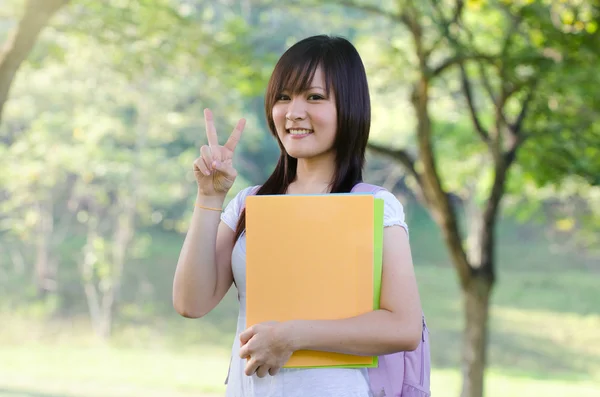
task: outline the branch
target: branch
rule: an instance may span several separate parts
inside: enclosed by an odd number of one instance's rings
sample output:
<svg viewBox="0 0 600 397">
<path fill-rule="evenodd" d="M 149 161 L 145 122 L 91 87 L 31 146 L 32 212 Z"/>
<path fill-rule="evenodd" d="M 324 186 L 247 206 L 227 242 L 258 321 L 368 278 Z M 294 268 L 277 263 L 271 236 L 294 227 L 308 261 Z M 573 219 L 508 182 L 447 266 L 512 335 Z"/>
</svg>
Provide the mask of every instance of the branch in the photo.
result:
<svg viewBox="0 0 600 397">
<path fill-rule="evenodd" d="M 412 1 L 408 1 L 405 12 L 402 15 L 403 21 L 410 32 L 415 48 L 416 55 L 418 59 L 420 72 L 426 74 L 429 69 L 427 62 L 429 58 L 429 52 L 425 47 L 423 37 L 423 27 L 419 19 L 421 15 Z"/>
<path fill-rule="evenodd" d="M 432 126 L 429 111 L 429 94 L 430 78 L 428 65 L 429 53 L 423 46 L 422 27 L 418 20 L 418 12 L 411 1 L 410 13 L 405 13 L 410 20 L 409 27 L 415 44 L 416 54 L 419 60 L 419 66 L 420 77 L 413 87 L 411 99 L 417 118 L 417 135 L 420 163 L 423 169 L 421 175 L 421 184 L 425 199 L 429 210 L 441 230 L 463 289 L 467 288 L 472 279 L 473 269 L 469 262 L 463 245 L 463 241 L 455 210 L 452 205 L 449 195 L 444 189 L 437 169 L 432 140 Z"/>
<path fill-rule="evenodd" d="M 422 191 L 422 184 L 421 177 L 415 167 L 416 160 L 405 150 L 399 149 L 389 149 L 384 146 L 369 142 L 367 146 L 369 149 L 375 153 L 386 156 L 402 164 L 409 174 L 415 179 L 419 187 Z"/>
<path fill-rule="evenodd" d="M 508 124 L 510 130 L 513 135 L 520 135 L 522 131 L 522 126 L 528 111 L 530 103 L 532 102 L 537 84 L 539 80 L 534 80 L 532 86 L 523 102 L 521 110 L 514 123 Z"/>
<path fill-rule="evenodd" d="M 501 55 L 502 59 L 508 58 L 508 52 L 512 45 L 513 39 L 515 35 L 519 33 L 518 29 L 523 19 L 509 12 L 507 17 L 511 19 L 511 26 L 507 32 L 502 44 Z"/>
<path fill-rule="evenodd" d="M 513 163 L 516 158 L 516 154 L 518 149 L 525 140 L 525 137 L 526 136 L 522 135 L 512 140 L 510 145 L 508 149 L 503 155 L 503 163 L 506 164 L 507 169 Z"/>
<path fill-rule="evenodd" d="M 449 195 L 444 189 L 438 172 L 432 139 L 432 126 L 428 108 L 429 104 L 429 82 L 424 74 L 421 78 L 413 87 L 413 92 L 411 96 L 417 119 L 417 136 L 420 162 L 422 166 L 422 184 L 424 193 L 430 212 L 441 230 L 454 265 L 457 271 L 462 288 L 467 288 L 472 279 L 473 269 L 469 262 L 464 249 L 462 236 L 458 223 L 456 212 L 451 203 Z"/>
<path fill-rule="evenodd" d="M 489 136 L 487 132 L 483 127 L 480 121 L 476 111 L 474 103 L 472 94 L 472 90 L 470 82 L 468 78 L 463 64 L 460 64 L 462 87 L 469 109 L 471 118 L 474 125 L 476 131 L 483 141 L 489 144 Z"/>
<path fill-rule="evenodd" d="M 486 201 L 485 208 L 482 217 L 482 230 L 480 251 L 481 255 L 480 263 L 481 269 L 485 269 L 486 273 L 493 280 L 495 278 L 494 259 L 494 250 L 495 246 L 494 242 L 495 226 L 499 210 L 499 206 L 506 189 L 506 183 L 508 172 L 516 157 L 517 151 L 523 141 L 523 137 L 519 137 L 513 140 L 508 150 L 501 156 L 500 161 L 495 162 L 495 170 L 494 179 L 490 193 Z"/>
<path fill-rule="evenodd" d="M 430 77 L 435 77 L 439 75 L 447 69 L 452 66 L 463 63 L 467 61 L 487 61 L 492 63 L 497 59 L 493 56 L 484 54 L 459 54 L 448 58 L 432 69 L 430 73 Z"/>
<path fill-rule="evenodd" d="M 443 13 L 438 2 L 434 0 L 429 0 L 432 6 L 438 15 L 436 25 L 441 27 L 441 34 L 431 47 L 427 50 L 427 56 L 431 53 L 443 39 L 446 39 L 452 44 L 455 54 L 447 58 L 431 70 L 430 77 L 436 77 L 452 66 L 463 63 L 467 61 L 487 61 L 491 63 L 495 62 L 497 58 L 496 56 L 479 53 L 469 53 L 474 46 L 472 45 L 466 48 L 460 43 L 459 39 L 450 32 L 450 26 L 453 24 L 458 24 L 462 16 L 462 12 L 464 8 L 464 1 L 460 0 L 456 0 L 454 11 L 451 19 L 447 19 Z M 471 33 L 463 26 L 463 30 L 467 32 L 470 37 Z"/>
<path fill-rule="evenodd" d="M 495 161 L 495 172 L 493 184 L 483 212 L 483 221 L 481 245 L 481 265 L 488 268 L 488 273 L 493 279 L 495 276 L 494 262 L 493 258 L 495 245 L 494 244 L 494 227 L 499 210 L 499 206 L 506 189 L 506 183 L 508 172 L 516 158 L 517 151 L 524 141 L 525 137 L 521 130 L 523 121 L 526 116 L 528 107 L 532 99 L 537 80 L 530 89 L 515 123 L 511 126 L 507 123 L 502 109 L 497 108 L 498 113 L 503 122 L 507 124 L 511 133 L 508 143 L 508 149 L 503 153 L 498 153 L 497 161 Z M 503 98 L 501 102 L 498 106 L 504 106 L 506 98 Z"/>
<path fill-rule="evenodd" d="M 495 107 L 498 107 L 498 101 L 495 94 L 494 95 L 494 90 L 490 82 L 490 79 L 481 62 L 477 62 L 477 63 L 481 77 L 482 83 L 491 100 Z"/>
<path fill-rule="evenodd" d="M 3 109 L 8 97 L 11 85 L 20 66 L 30 53 L 42 29 L 46 26 L 52 15 L 68 2 L 68 0 L 27 0 L 24 14 L 20 20 L 17 27 L 7 39 L 3 47 L 0 51 L 0 121 L 1 123 Z"/>
<path fill-rule="evenodd" d="M 522 130 L 522 127 L 525 119 L 528 112 L 529 106 L 533 99 L 536 87 L 541 79 L 541 76 L 536 76 L 530 83 L 530 87 L 526 97 L 523 102 L 520 112 L 515 121 L 511 123 L 507 118 L 503 110 L 498 108 L 500 106 L 504 107 L 505 102 L 508 98 L 516 93 L 527 85 L 526 83 L 520 84 L 516 87 L 508 92 L 506 97 L 502 103 L 497 105 L 497 113 L 498 122 L 504 124 L 510 134 L 508 138 L 508 148 L 505 154 L 506 156 L 510 152 L 515 145 L 519 145 L 524 141 L 526 137 Z M 499 123 L 497 128 L 500 128 Z"/>
<path fill-rule="evenodd" d="M 438 15 L 439 20 L 434 22 L 436 26 L 440 26 L 442 33 L 435 41 L 431 46 L 429 50 L 427 55 L 430 55 L 441 42 L 445 38 L 452 42 L 456 45 L 458 45 L 458 40 L 454 37 L 450 31 L 450 26 L 454 24 L 458 24 L 461 18 L 464 7 L 464 0 L 457 0 L 455 5 L 453 14 L 451 19 L 447 19 L 444 15 L 441 9 L 438 1 L 434 0 L 430 0 L 431 5 L 434 9 L 434 10 Z"/>
<path fill-rule="evenodd" d="M 452 20 L 450 22 L 455 23 L 459 22 L 461 15 L 462 17 L 462 12 L 464 8 L 464 1 L 462 0 L 456 0 L 456 3 L 454 11 Z"/>
<path fill-rule="evenodd" d="M 395 13 L 372 5 L 362 4 L 358 4 L 350 0 L 325 0 L 312 3 L 305 1 L 290 0 L 287 4 L 295 5 L 303 7 L 312 6 L 335 5 L 362 11 L 369 14 L 385 17 L 395 22 L 406 23 L 406 21 L 402 13 Z"/>
</svg>

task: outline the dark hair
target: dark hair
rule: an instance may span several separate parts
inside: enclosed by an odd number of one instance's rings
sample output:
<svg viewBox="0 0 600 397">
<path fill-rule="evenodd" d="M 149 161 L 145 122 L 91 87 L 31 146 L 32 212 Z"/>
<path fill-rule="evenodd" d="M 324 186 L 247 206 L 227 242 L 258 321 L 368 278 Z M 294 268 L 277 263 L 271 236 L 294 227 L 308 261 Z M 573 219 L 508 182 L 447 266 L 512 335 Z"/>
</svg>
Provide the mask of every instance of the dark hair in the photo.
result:
<svg viewBox="0 0 600 397">
<path fill-rule="evenodd" d="M 363 63 L 355 47 L 346 38 L 318 35 L 301 40 L 288 49 L 277 62 L 267 87 L 265 99 L 265 109 L 268 127 L 278 143 L 281 151 L 275 170 L 255 194 L 261 195 L 284 194 L 296 175 L 297 160 L 289 155 L 279 139 L 272 115 L 272 110 L 277 98 L 285 88 L 293 94 L 305 91 L 310 85 L 316 69 L 321 66 L 326 84 L 325 90 L 328 95 L 332 88 L 334 92 L 337 111 L 337 128 L 334 146 L 336 154 L 335 175 L 330 185 L 330 193 L 349 193 L 354 185 L 362 181 L 362 171 L 365 161 L 365 153 L 369 135 L 371 114 L 369 89 Z M 236 229 L 235 242 L 245 230 L 245 207 L 241 214 Z"/>
</svg>

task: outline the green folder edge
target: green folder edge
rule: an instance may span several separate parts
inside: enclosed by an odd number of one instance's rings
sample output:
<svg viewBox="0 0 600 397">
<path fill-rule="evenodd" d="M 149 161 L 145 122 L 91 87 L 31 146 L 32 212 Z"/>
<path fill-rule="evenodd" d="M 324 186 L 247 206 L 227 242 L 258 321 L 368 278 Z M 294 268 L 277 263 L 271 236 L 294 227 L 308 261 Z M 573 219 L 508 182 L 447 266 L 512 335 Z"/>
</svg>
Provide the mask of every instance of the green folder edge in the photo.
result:
<svg viewBox="0 0 600 397">
<path fill-rule="evenodd" d="M 380 307 L 380 301 L 382 270 L 383 240 L 383 229 L 384 199 L 374 199 L 374 263 L 373 267 L 374 273 L 373 282 L 374 280 L 373 299 L 373 310 L 378 310 Z M 286 367 L 289 368 L 303 368 L 307 369 L 314 368 L 373 368 L 378 367 L 378 356 L 373 356 L 373 360 L 371 364 L 349 365 L 332 365 L 318 366 Z"/>
</svg>

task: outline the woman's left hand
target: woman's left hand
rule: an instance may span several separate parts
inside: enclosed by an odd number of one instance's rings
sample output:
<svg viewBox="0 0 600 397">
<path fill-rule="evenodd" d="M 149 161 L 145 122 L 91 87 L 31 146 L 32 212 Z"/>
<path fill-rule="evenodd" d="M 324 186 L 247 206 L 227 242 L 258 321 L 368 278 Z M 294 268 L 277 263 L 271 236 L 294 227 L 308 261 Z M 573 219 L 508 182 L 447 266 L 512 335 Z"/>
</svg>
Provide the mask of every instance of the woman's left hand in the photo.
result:
<svg viewBox="0 0 600 397">
<path fill-rule="evenodd" d="M 265 377 L 267 373 L 273 376 L 277 374 L 282 366 L 288 361 L 294 351 L 289 338 L 289 333 L 284 328 L 285 323 L 273 322 L 266 322 L 251 326 L 240 334 L 241 347 L 240 350 L 240 357 L 247 360 L 248 358 L 244 373 L 249 376 L 256 373 L 259 378 Z"/>
</svg>

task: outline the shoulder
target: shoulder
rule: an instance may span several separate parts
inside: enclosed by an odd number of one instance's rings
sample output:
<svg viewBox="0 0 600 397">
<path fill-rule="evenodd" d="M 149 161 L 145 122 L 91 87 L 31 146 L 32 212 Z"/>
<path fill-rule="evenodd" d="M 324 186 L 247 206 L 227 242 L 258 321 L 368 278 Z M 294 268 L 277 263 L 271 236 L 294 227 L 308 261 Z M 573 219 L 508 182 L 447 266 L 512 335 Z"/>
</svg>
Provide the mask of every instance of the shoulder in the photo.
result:
<svg viewBox="0 0 600 397">
<path fill-rule="evenodd" d="M 231 229 L 235 230 L 241 213 L 245 205 L 245 201 L 246 197 L 256 192 L 261 185 L 253 185 L 245 188 L 239 191 L 229 202 L 225 208 L 221 216 L 221 220 L 228 225 Z"/>
<path fill-rule="evenodd" d="M 408 225 L 406 224 L 404 207 L 403 205 L 394 194 L 383 188 L 376 192 L 374 196 L 377 198 L 384 200 L 384 227 L 397 226 L 402 226 L 408 233 Z"/>
<path fill-rule="evenodd" d="M 236 201 L 243 207 L 244 202 L 247 196 L 251 195 L 256 193 L 256 192 L 260 187 L 260 185 L 255 185 L 253 186 L 249 186 L 241 190 L 236 194 L 232 200 L 232 201 Z"/>
</svg>

